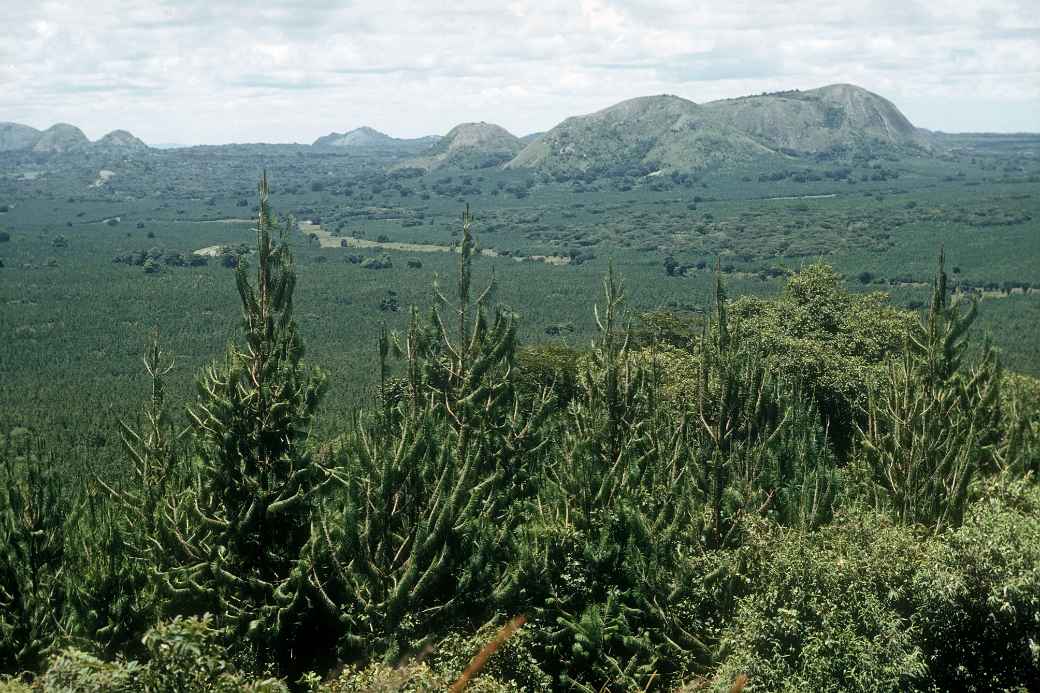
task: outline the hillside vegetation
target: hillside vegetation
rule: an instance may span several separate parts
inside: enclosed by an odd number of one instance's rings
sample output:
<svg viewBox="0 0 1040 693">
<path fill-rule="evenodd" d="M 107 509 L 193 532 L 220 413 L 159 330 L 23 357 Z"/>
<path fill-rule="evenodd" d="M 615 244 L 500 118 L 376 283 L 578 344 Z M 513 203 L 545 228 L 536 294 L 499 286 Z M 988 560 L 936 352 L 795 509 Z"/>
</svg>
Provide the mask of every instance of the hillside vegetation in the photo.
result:
<svg viewBox="0 0 1040 693">
<path fill-rule="evenodd" d="M 266 176 L 260 185 L 253 246 L 231 256 L 241 322 L 228 346 L 198 373 L 196 394 L 182 404 L 171 399 L 166 385 L 175 364 L 157 335 L 146 348 L 139 415 L 120 423 L 124 466 L 116 477 L 62 465 L 64 450 L 46 431 L 10 430 L 0 447 L 0 671 L 10 676 L 2 690 L 463 690 L 787 690 L 904 691 L 1028 689 L 1040 676 L 1040 488 L 1040 383 L 1006 372 L 988 342 L 973 345 L 977 302 L 952 298 L 941 252 L 923 316 L 896 307 L 882 294 L 851 294 L 835 270 L 815 262 L 790 275 L 777 298 L 730 300 L 717 262 L 703 320 L 664 310 L 634 319 L 623 280 L 611 265 L 588 309 L 598 334 L 588 349 L 521 341 L 518 315 L 477 265 L 473 218 L 463 215 L 450 281 L 437 284 L 398 332 L 380 329 L 367 368 L 376 375 L 375 397 L 338 430 L 321 435 L 313 425 L 330 388 L 329 374 L 305 357 L 293 249 L 270 206 Z"/>
</svg>

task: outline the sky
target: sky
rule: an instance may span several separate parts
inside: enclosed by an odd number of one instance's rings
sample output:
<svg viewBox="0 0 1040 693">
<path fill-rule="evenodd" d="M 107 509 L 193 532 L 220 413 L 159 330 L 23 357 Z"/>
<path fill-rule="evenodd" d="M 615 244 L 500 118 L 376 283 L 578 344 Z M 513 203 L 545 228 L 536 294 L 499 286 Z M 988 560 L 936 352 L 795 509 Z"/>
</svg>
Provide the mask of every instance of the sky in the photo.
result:
<svg viewBox="0 0 1040 693">
<path fill-rule="evenodd" d="M 146 2 L 137 0 L 0 0 L 0 119 L 45 128 L 58 121 L 79 125 L 92 140 L 115 128 L 127 129 L 149 143 L 310 142 L 322 135 L 367 125 L 401 138 L 443 133 L 460 122 L 494 122 L 519 135 L 548 129 L 569 116 L 592 112 L 634 96 L 669 93 L 700 102 L 769 91 L 810 88 L 840 82 L 857 84 L 892 100 L 916 126 L 945 131 L 1040 132 L 1040 11 L 1035 0 L 859 0 L 852 2 L 793 0 L 573 0 L 569 2 L 466 0 L 407 2 L 396 0 L 174 0 Z"/>
</svg>

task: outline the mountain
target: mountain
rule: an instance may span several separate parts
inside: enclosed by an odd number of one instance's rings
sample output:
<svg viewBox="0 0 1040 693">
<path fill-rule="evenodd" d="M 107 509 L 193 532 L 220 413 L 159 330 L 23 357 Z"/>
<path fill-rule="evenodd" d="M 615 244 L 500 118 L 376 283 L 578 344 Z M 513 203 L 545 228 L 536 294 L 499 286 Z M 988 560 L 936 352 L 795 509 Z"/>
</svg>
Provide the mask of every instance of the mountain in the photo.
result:
<svg viewBox="0 0 1040 693">
<path fill-rule="evenodd" d="M 771 149 L 802 153 L 820 153 L 840 147 L 857 146 L 872 142 L 898 146 L 924 144 L 924 138 L 893 103 L 865 89 L 849 84 L 836 84 L 806 91 L 792 91 L 711 102 L 703 106 L 713 120 L 744 133 Z"/>
<path fill-rule="evenodd" d="M 429 170 L 446 167 L 462 169 L 479 169 L 500 165 L 513 159 L 524 147 L 523 142 L 500 126 L 483 122 L 478 123 L 464 123 L 456 126 L 419 157 L 402 163 L 399 167 L 408 167 L 421 168 Z"/>
<path fill-rule="evenodd" d="M 334 132 L 317 139 L 312 145 L 316 147 L 368 147 L 391 146 L 398 140 L 390 136 L 367 126 L 363 126 L 344 133 L 338 133 Z"/>
<path fill-rule="evenodd" d="M 677 96 L 646 96 L 625 101 L 590 115 L 569 118 L 526 146 L 506 167 L 539 169 L 550 173 L 645 174 L 664 169 L 687 170 L 740 161 L 853 151 L 874 145 L 893 147 L 926 147 L 929 141 L 890 101 L 854 85 L 837 84 L 807 91 L 791 91 L 697 104 Z"/>
<path fill-rule="evenodd" d="M 40 137 L 42 133 L 38 130 L 29 126 L 16 123 L 6 122 L 0 124 L 0 151 L 11 151 L 28 149 L 32 147 Z"/>
<path fill-rule="evenodd" d="M 113 130 L 94 143 L 95 147 L 111 149 L 121 149 L 138 151 L 148 149 L 148 145 L 138 138 L 126 130 Z"/>
<path fill-rule="evenodd" d="M 57 123 L 43 132 L 20 123 L 0 123 L 0 152 L 11 151 L 30 151 L 36 153 L 57 154 L 98 149 L 103 150 L 141 151 L 149 149 L 149 146 L 126 130 L 114 130 L 97 141 L 92 143 L 78 127 L 63 123 Z"/>
<path fill-rule="evenodd" d="M 700 168 L 709 164 L 771 154 L 769 150 L 742 133 L 712 120 L 701 106 L 673 94 L 634 98 L 589 115 L 569 118 L 525 147 L 507 166 L 511 168 L 536 168 L 555 173 L 575 174 L 582 172 L 612 175 L 629 173 L 641 175 L 665 168 L 676 169 Z"/>
<path fill-rule="evenodd" d="M 43 131 L 32 147 L 33 152 L 44 153 L 62 153 L 84 149 L 90 146 L 90 141 L 80 129 L 72 125 L 62 123 L 58 123 Z"/>
<path fill-rule="evenodd" d="M 316 140 L 311 146 L 320 149 L 348 152 L 352 150 L 366 150 L 370 152 L 374 150 L 400 158 L 415 156 L 435 145 L 441 138 L 437 136 L 428 136 L 417 138 L 395 138 L 370 127 L 364 126 L 342 133 L 333 132 Z"/>
</svg>

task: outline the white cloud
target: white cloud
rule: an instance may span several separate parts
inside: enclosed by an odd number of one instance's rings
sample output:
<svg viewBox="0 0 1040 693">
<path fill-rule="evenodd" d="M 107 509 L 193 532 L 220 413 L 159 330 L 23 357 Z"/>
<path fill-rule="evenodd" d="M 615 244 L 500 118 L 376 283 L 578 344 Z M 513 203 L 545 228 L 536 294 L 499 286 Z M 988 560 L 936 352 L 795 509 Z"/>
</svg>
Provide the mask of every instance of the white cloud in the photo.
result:
<svg viewBox="0 0 1040 693">
<path fill-rule="evenodd" d="M 121 126 L 151 142 L 309 141 L 326 132 L 367 124 L 404 137 L 445 131 L 462 120 L 494 121 L 520 134 L 550 127 L 567 116 L 597 110 L 627 97 L 673 92 L 698 101 L 787 88 L 808 88 L 838 81 L 858 83 L 891 99 L 918 125 L 945 130 L 1040 130 L 1040 21 L 1031 0 L 959 0 L 955 3 L 906 0 L 865 0 L 856 4 L 811 1 L 583 0 L 577 3 L 522 0 L 500 5 L 480 0 L 459 0 L 446 9 L 408 1 L 198 0 L 99 0 L 79 2 L 0 0 L 7 30 L 0 37 L 0 118 L 45 127 L 58 120 L 79 124 L 92 138 Z"/>
</svg>

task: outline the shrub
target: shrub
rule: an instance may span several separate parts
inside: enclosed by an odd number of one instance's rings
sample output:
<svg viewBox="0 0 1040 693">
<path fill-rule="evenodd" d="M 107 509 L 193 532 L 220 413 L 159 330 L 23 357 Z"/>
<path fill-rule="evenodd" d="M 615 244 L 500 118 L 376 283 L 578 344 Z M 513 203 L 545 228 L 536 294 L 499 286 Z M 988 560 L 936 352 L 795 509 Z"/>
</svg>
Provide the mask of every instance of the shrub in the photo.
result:
<svg viewBox="0 0 1040 693">
<path fill-rule="evenodd" d="M 1031 485 L 1016 484 L 1011 498 L 1001 498 L 996 494 L 972 507 L 963 526 L 932 543 L 914 579 L 914 623 L 924 651 L 931 685 L 936 689 L 973 691 L 1022 689 L 1040 681 L 1040 490 Z"/>
<path fill-rule="evenodd" d="M 386 664 L 376 663 L 363 667 L 347 666 L 333 679 L 327 682 L 311 681 L 309 690 L 315 693 L 423 693 L 448 690 L 455 679 L 447 674 L 436 671 L 424 662 L 413 662 L 394 667 Z M 521 690 L 500 682 L 489 676 L 480 675 L 465 689 L 473 693 L 508 693 Z"/>
<path fill-rule="evenodd" d="M 946 279 L 941 255 L 931 306 L 926 320 L 909 333 L 907 349 L 901 357 L 890 365 L 889 376 L 871 396 L 867 425 L 859 431 L 863 457 L 872 472 L 880 492 L 879 500 L 902 522 L 924 524 L 936 530 L 959 524 L 972 494 L 972 482 L 981 473 L 995 470 L 995 453 L 1003 433 L 999 408 L 1000 367 L 993 349 L 987 344 L 976 364 L 965 363 L 967 345 L 966 334 L 977 312 L 974 302 L 965 312 L 958 303 L 947 304 Z M 1006 464 L 1017 467 L 1017 460 L 1006 459 Z M 1010 457 L 1014 458 L 1019 451 L 1009 449 Z"/>
<path fill-rule="evenodd" d="M 301 673 L 308 659 L 332 650 L 334 636 L 323 631 L 322 613 L 306 597 L 309 573 L 301 567 L 301 555 L 310 541 L 318 492 L 329 480 L 328 471 L 309 443 L 310 423 L 326 387 L 326 374 L 303 363 L 304 348 L 293 318 L 293 296 L 296 275 L 287 243 L 272 240 L 274 221 L 268 205 L 267 177 L 261 181 L 255 281 L 240 266 L 235 273 L 242 309 L 243 344 L 229 344 L 224 359 L 207 367 L 198 381 L 198 400 L 188 409 L 194 450 L 190 481 L 181 488 L 170 489 L 163 504 L 163 550 L 172 560 L 158 577 L 174 599 L 173 613 L 198 613 L 203 610 L 219 613 L 221 621 L 262 663 L 277 666 L 284 674 Z"/>
<path fill-rule="evenodd" d="M 540 395 L 543 390 L 549 389 L 555 397 L 558 406 L 563 407 L 574 397 L 577 381 L 578 365 L 582 352 L 560 344 L 541 344 L 523 347 L 517 350 L 516 365 L 518 376 L 518 383 L 521 393 L 532 397 Z"/>
<path fill-rule="evenodd" d="M 186 691 L 196 691 L 208 693 L 288 693 L 287 685 L 277 679 L 252 677 L 239 671 L 230 663 L 228 653 L 221 641 L 222 633 L 212 627 L 210 617 L 176 619 L 158 625 L 147 633 L 143 639 L 148 655 L 146 662 L 126 661 L 105 662 L 76 649 L 67 649 L 56 656 L 38 682 L 44 692 L 67 693 L 102 691 L 113 693 L 135 693 L 140 690 L 155 693 L 180 693 Z"/>
<path fill-rule="evenodd" d="M 552 689 L 552 678 L 542 670 L 535 652 L 536 640 L 534 631 L 526 626 L 522 626 L 514 632 L 487 659 L 469 690 L 475 690 L 477 686 L 484 686 L 480 690 L 506 690 L 539 691 Z M 488 623 L 471 636 L 457 631 L 450 632 L 437 642 L 429 659 L 431 666 L 447 675 L 450 680 L 457 680 L 471 663 L 475 656 L 496 639 L 497 624 Z"/>
<path fill-rule="evenodd" d="M 723 637 L 723 661 L 714 678 L 717 686 L 726 687 L 741 673 L 756 690 L 783 691 L 900 691 L 923 679 L 927 667 L 902 609 L 911 598 L 915 569 L 923 550 L 913 532 L 890 525 L 884 516 L 844 517 L 842 524 L 825 528 L 814 534 L 768 532 L 759 541 L 748 594 L 740 600 Z"/>
</svg>

